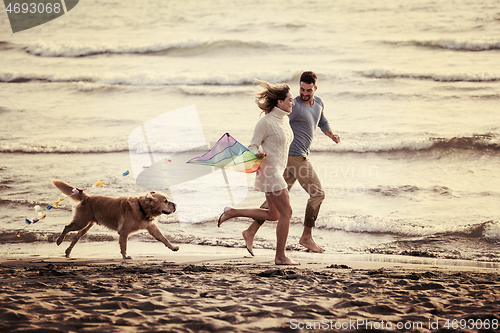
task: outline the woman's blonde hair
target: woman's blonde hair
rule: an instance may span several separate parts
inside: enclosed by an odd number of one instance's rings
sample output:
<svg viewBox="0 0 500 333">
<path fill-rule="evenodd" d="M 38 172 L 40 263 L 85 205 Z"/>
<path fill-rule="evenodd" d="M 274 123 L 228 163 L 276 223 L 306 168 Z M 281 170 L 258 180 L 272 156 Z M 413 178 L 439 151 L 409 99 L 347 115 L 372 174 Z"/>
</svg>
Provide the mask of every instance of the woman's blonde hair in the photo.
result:
<svg viewBox="0 0 500 333">
<path fill-rule="evenodd" d="M 261 110 L 266 114 L 272 111 L 275 106 L 276 108 L 278 100 L 285 100 L 290 90 L 289 86 L 285 84 L 278 84 L 272 85 L 265 81 L 257 80 L 261 86 L 265 89 L 261 91 L 254 94 L 256 95 L 255 99 L 256 103 Z"/>
</svg>

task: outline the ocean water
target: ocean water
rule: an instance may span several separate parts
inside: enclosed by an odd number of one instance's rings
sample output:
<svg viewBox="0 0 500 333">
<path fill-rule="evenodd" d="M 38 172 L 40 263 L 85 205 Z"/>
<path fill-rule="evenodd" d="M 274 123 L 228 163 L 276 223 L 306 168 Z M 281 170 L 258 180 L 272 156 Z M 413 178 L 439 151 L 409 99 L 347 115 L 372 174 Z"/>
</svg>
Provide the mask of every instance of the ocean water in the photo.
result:
<svg viewBox="0 0 500 333">
<path fill-rule="evenodd" d="M 72 204 L 66 199 L 47 213 L 45 219 L 29 226 L 23 221 L 39 217 L 34 207 L 49 205 L 61 196 L 49 179 L 60 179 L 80 188 L 88 187 L 88 193 L 117 196 L 140 195 L 149 190 L 137 185 L 133 175 L 122 176 L 131 166 L 128 136 L 140 125 L 157 116 L 194 104 L 207 142 L 212 143 L 227 131 L 244 144 L 248 144 L 260 115 L 251 95 L 257 88 L 255 79 L 289 84 L 296 95 L 301 72 L 315 70 L 319 78 L 317 95 L 324 100 L 326 117 L 342 142 L 337 145 L 317 130 L 310 155 L 327 194 L 313 236 L 326 251 L 321 257 L 334 259 L 343 254 L 381 254 L 494 262 L 500 261 L 500 228 L 498 202 L 500 198 L 500 68 L 500 4 L 498 0 L 475 1 L 308 1 L 152 1 L 130 2 L 85 0 L 61 18 L 13 35 L 6 15 L 0 14 L 0 221 L 0 234 L 7 248 L 27 242 L 51 242 L 71 219 Z M 231 247 L 245 254 L 241 233 L 251 221 L 242 218 L 216 227 L 217 214 L 207 217 L 198 198 L 190 204 L 190 223 L 184 224 L 176 215 L 160 217 L 160 229 L 175 242 L 213 247 Z M 294 213 L 288 243 L 290 253 L 305 251 L 299 244 L 307 195 L 298 185 L 290 193 Z M 257 234 L 254 251 L 275 249 L 275 222 L 268 222 Z M 168 144 L 153 147 L 154 153 L 173 155 L 188 148 L 186 134 Z M 116 234 L 96 225 L 89 233 L 86 242 L 116 241 Z M 240 207 L 258 207 L 265 197 L 252 189 L 252 175 L 248 176 L 248 194 Z M 145 252 L 153 238 L 142 232 L 132 238 Z M 194 196 L 210 203 L 215 198 L 198 193 Z M 104 181 L 104 187 L 91 187 L 97 181 Z"/>
</svg>

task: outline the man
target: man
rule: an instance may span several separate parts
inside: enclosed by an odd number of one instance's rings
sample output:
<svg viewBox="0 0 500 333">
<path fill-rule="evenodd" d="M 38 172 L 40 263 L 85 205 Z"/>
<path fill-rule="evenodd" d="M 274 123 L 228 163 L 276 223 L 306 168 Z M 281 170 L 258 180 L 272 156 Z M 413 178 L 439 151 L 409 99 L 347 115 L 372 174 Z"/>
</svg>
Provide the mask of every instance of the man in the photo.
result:
<svg viewBox="0 0 500 333">
<path fill-rule="evenodd" d="M 315 225 L 321 204 L 325 197 L 320 181 L 308 159 L 311 144 L 314 132 L 318 126 L 324 133 L 336 143 L 340 142 L 339 136 L 333 133 L 326 118 L 323 113 L 324 105 L 321 99 L 314 95 L 317 89 L 317 77 L 314 72 L 309 71 L 302 73 L 300 80 L 300 94 L 294 100 L 295 104 L 289 117 L 291 127 L 294 134 L 294 140 L 290 146 L 288 160 L 287 168 L 284 173 L 284 178 L 288 185 L 288 191 L 297 180 L 309 195 L 309 197 L 306 207 L 303 233 L 299 243 L 314 252 L 323 253 L 324 249 L 317 245 L 312 237 L 312 229 Z M 245 240 L 247 249 L 253 257 L 253 241 L 256 233 L 264 221 L 255 221 L 242 234 Z M 267 208 L 265 202 L 260 208 Z"/>
</svg>

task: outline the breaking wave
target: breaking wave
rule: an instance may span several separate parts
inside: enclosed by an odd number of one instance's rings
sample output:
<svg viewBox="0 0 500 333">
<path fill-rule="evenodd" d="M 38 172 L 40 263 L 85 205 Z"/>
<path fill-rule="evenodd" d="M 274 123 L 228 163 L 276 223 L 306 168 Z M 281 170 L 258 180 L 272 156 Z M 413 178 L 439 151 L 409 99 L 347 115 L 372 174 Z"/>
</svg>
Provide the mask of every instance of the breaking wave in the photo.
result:
<svg viewBox="0 0 500 333">
<path fill-rule="evenodd" d="M 25 83 L 33 81 L 50 82 L 61 82 L 78 83 L 83 82 L 104 85 L 156 86 L 175 85 L 256 85 L 256 78 L 270 82 L 275 82 L 280 83 L 290 81 L 294 76 L 293 72 L 283 73 L 257 72 L 221 73 L 206 72 L 204 73 L 197 72 L 189 73 L 166 73 L 148 72 L 125 74 L 127 73 L 101 73 L 67 74 L 21 73 L 5 72 L 0 74 L 0 82 L 9 83 Z"/>
<path fill-rule="evenodd" d="M 409 139 L 398 140 L 390 138 L 381 142 L 376 140 L 357 141 L 353 140 L 347 143 L 343 143 L 337 146 L 332 146 L 327 140 L 323 141 L 313 142 L 312 151 L 323 152 L 333 151 L 336 152 L 354 152 L 358 153 L 375 152 L 397 152 L 404 151 L 408 152 L 415 151 L 444 150 L 469 150 L 482 151 L 487 150 L 500 151 L 500 137 L 495 134 L 486 134 L 448 138 L 443 138 L 429 137 L 417 139 Z"/>
<path fill-rule="evenodd" d="M 262 50 L 279 47 L 280 46 L 272 45 L 259 41 L 223 40 L 199 41 L 193 40 L 191 41 L 171 42 L 167 43 L 125 44 L 118 44 L 114 45 L 104 44 L 96 44 L 72 42 L 65 43 L 39 42 L 33 44 L 26 47 L 26 52 L 33 55 L 47 57 L 82 57 L 103 54 L 131 54 L 154 55 L 180 55 L 187 56 L 227 50 L 236 50 L 246 52 L 250 50 Z"/>
<path fill-rule="evenodd" d="M 397 41 L 386 41 L 383 43 L 399 46 L 413 46 L 427 48 L 433 48 L 450 50 L 457 51 L 469 51 L 474 52 L 496 50 L 500 50 L 500 41 L 496 40 L 470 41 L 465 40 L 443 39 L 436 40 L 425 40 L 421 41 L 417 40 Z"/>
<path fill-rule="evenodd" d="M 420 223 L 413 223 L 398 219 L 392 219 L 380 218 L 372 216 L 329 216 L 328 219 L 323 218 L 318 220 L 318 227 L 328 229 L 339 230 L 347 232 L 366 233 L 392 234 L 402 236 L 412 236 L 416 237 L 436 235 L 441 236 L 455 236 L 471 238 L 481 238 L 496 242 L 500 242 L 500 222 L 493 220 L 470 225 L 447 225 L 435 224 L 423 225 Z"/>
<path fill-rule="evenodd" d="M 336 146 L 332 146 L 327 140 L 326 142 L 321 141 L 313 142 L 312 151 L 317 152 L 348 153 L 364 153 L 368 152 L 381 153 L 444 150 L 500 151 L 500 137 L 494 134 L 485 134 L 465 137 L 441 138 L 428 138 L 417 140 L 388 140 L 384 143 L 374 141 L 376 140 L 360 142 L 344 142 L 340 145 Z M 130 147 L 126 141 L 121 142 L 97 144 L 94 143 L 74 142 L 69 137 L 67 141 L 61 142 L 10 142 L 8 141 L 0 142 L 0 153 L 103 153 L 128 152 Z M 184 146 L 179 142 L 174 144 L 160 143 L 151 148 L 154 153 L 176 153 L 192 149 Z M 147 153 L 136 149 L 132 146 L 132 150 L 138 153 Z"/>
<path fill-rule="evenodd" d="M 362 71 L 361 74 L 363 77 L 375 79 L 403 79 L 426 80 L 430 80 L 440 82 L 493 82 L 500 81 L 500 75 L 491 73 L 464 73 L 450 74 L 428 73 L 407 73 L 381 69 L 371 70 Z"/>
</svg>

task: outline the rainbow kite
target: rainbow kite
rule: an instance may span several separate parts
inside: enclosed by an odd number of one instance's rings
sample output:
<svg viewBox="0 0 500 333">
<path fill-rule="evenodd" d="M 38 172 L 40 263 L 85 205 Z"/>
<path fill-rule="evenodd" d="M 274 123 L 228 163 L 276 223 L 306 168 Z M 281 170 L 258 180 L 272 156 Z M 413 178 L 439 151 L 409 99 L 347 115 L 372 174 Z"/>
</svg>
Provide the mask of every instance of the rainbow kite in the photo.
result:
<svg viewBox="0 0 500 333">
<path fill-rule="evenodd" d="M 209 151 L 200 157 L 196 157 L 188 161 L 187 163 L 191 163 L 205 165 L 247 173 L 255 172 L 260 166 L 264 158 L 265 157 L 259 158 L 249 150 L 227 133 L 225 133 Z"/>
</svg>

